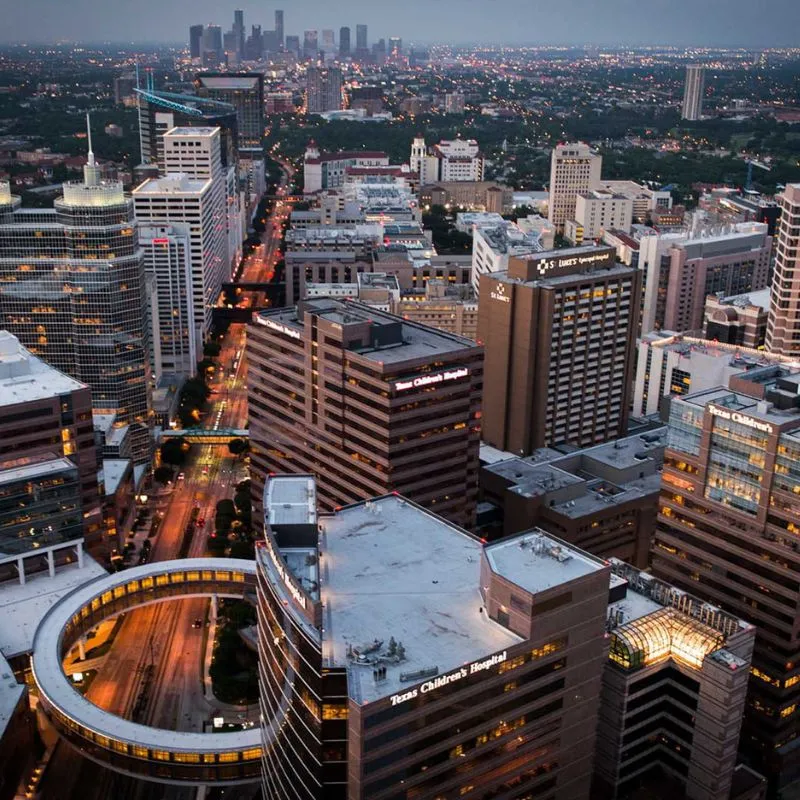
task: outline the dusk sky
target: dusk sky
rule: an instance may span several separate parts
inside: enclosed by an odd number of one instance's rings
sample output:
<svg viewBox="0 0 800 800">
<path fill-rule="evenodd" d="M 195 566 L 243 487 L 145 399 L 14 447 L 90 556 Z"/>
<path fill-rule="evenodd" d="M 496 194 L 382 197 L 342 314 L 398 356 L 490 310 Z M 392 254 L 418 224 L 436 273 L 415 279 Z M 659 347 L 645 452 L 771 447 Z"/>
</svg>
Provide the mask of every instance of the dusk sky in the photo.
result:
<svg viewBox="0 0 800 800">
<path fill-rule="evenodd" d="M 797 46 L 797 33 L 800 28 L 800 0 L 675 0 L 663 3 L 644 3 L 639 0 L 404 0 L 397 2 L 390 0 L 304 0 L 283 3 L 286 33 L 299 33 L 308 28 L 338 28 L 342 25 L 368 24 L 370 40 L 393 35 L 421 42 L 600 43 L 744 46 L 748 47 Z M 225 3 L 218 0 L 30 0 L 21 3 L 2 0 L 4 24 L 0 36 L 2 42 L 102 41 L 181 42 L 187 40 L 189 24 L 215 22 L 227 30 L 231 25 L 234 7 L 244 9 L 247 28 L 253 23 L 272 28 L 272 12 L 278 5 L 256 2 Z"/>
</svg>

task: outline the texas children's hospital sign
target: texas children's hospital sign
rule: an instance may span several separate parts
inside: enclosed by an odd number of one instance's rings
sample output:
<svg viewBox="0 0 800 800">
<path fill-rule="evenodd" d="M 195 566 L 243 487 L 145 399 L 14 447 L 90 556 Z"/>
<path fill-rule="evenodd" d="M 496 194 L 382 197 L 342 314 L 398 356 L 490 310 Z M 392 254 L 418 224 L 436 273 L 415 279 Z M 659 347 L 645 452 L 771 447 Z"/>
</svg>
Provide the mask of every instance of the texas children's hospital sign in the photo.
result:
<svg viewBox="0 0 800 800">
<path fill-rule="evenodd" d="M 469 376 L 469 368 L 463 367 L 437 373 L 421 375 L 416 377 L 397 381 L 394 384 L 394 391 L 403 391 L 415 388 L 421 388 L 463 378 Z"/>
<path fill-rule="evenodd" d="M 393 706 L 401 704 L 417 697 L 422 694 L 426 694 L 442 687 L 459 681 L 470 676 L 493 667 L 507 661 L 507 650 L 486 659 L 470 663 L 453 671 L 424 682 L 419 686 L 402 693 L 395 694 L 390 697 L 390 701 Z"/>
</svg>

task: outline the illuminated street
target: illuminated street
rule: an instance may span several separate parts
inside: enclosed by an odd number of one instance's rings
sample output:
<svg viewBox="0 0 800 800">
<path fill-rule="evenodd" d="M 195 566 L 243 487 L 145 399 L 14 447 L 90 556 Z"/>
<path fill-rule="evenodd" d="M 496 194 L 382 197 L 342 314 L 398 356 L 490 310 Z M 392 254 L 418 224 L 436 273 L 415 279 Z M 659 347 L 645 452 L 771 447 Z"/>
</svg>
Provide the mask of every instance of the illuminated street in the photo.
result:
<svg viewBox="0 0 800 800">
<path fill-rule="evenodd" d="M 209 652 L 210 601 L 199 598 L 149 606 L 127 613 L 114 642 L 86 696 L 102 708 L 143 723 L 174 730 L 198 731 L 219 712 L 235 719 L 246 710 L 208 701 L 203 685 L 204 663 Z M 193 445 L 181 480 L 176 476 L 169 494 L 156 493 L 155 511 L 163 513 L 163 520 L 153 544 L 151 561 L 180 557 L 185 528 L 190 524 L 193 507 L 198 506 L 197 519 L 204 521 L 194 527 L 186 553 L 189 558 L 205 555 L 208 535 L 212 532 L 217 501 L 234 496 L 236 484 L 248 476 L 243 458 L 232 456 L 225 445 Z M 60 742 L 42 783 L 50 798 L 80 796 L 88 800 L 115 797 L 133 800 L 185 800 L 196 795 L 193 790 L 149 785 L 111 772 L 79 758 L 66 744 Z M 208 381 L 212 393 L 203 426 L 210 429 L 243 429 L 247 421 L 247 366 L 244 358 L 246 325 L 234 323 L 223 338 L 215 370 Z M 262 236 L 264 242 L 244 263 L 241 282 L 269 282 L 273 276 L 275 263 L 280 259 L 281 227 L 291 207 L 278 199 Z M 261 305 L 264 301 L 263 293 L 246 293 L 246 302 Z M 286 163 L 279 193 L 283 193 L 293 169 Z"/>
</svg>

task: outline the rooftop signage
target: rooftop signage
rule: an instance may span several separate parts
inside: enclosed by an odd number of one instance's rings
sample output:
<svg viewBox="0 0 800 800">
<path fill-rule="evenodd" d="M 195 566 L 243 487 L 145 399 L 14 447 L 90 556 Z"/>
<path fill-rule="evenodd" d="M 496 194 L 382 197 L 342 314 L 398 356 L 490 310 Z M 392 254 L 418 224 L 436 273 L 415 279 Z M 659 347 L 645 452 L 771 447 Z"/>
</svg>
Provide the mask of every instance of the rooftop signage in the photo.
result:
<svg viewBox="0 0 800 800">
<path fill-rule="evenodd" d="M 469 376 L 469 369 L 465 367 L 444 371 L 440 373 L 423 375 L 410 379 L 400 381 L 396 381 L 393 387 L 395 391 L 403 391 L 414 388 L 420 388 L 441 383 L 463 378 Z"/>
<path fill-rule="evenodd" d="M 615 263 L 615 254 L 613 250 L 601 252 L 588 252 L 584 255 L 580 254 L 572 254 L 564 256 L 555 256 L 535 261 L 536 265 L 536 271 L 539 276 L 543 276 L 552 271 L 564 268 L 579 267 L 584 267 L 596 264 L 601 264 L 605 263 L 610 266 Z"/>
<path fill-rule="evenodd" d="M 715 417 L 719 417 L 725 420 L 734 422 L 771 435 L 775 432 L 772 425 L 745 415 L 739 412 L 709 404 L 708 409 L 710 414 Z"/>
<path fill-rule="evenodd" d="M 307 606 L 307 598 L 295 584 L 291 577 L 287 572 L 282 560 L 275 552 L 269 535 L 265 535 L 264 538 L 266 549 L 270 556 L 274 568 L 281 578 L 288 591 L 296 602 L 305 610 Z"/>
<path fill-rule="evenodd" d="M 275 322 L 268 318 L 256 317 L 257 321 L 261 324 L 287 336 L 296 340 L 300 340 L 302 337 L 300 332 L 283 324 Z"/>
<path fill-rule="evenodd" d="M 426 681 L 419 686 L 406 692 L 393 695 L 389 698 L 392 706 L 396 706 L 415 698 L 421 694 L 425 694 L 468 677 L 482 671 L 487 670 L 507 660 L 507 650 L 486 659 L 470 663 L 453 671 Z"/>
</svg>

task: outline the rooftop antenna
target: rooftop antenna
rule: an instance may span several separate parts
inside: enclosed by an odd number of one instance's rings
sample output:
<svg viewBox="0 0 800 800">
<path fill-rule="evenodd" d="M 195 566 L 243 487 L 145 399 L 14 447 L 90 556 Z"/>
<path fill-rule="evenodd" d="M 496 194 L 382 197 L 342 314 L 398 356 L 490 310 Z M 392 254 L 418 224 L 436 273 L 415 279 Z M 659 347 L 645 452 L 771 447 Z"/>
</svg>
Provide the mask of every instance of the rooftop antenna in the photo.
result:
<svg viewBox="0 0 800 800">
<path fill-rule="evenodd" d="M 91 129 L 90 114 L 88 111 L 86 115 L 88 146 L 88 155 L 87 162 L 84 168 L 84 182 L 85 186 L 96 186 L 100 184 L 101 180 L 101 172 L 99 166 L 97 165 L 92 146 Z"/>
<path fill-rule="evenodd" d="M 89 166 L 95 166 L 96 163 L 92 147 L 92 139 L 90 117 L 90 112 L 87 111 L 86 116 L 87 131 L 88 143 L 88 160 L 87 162 Z"/>
</svg>

